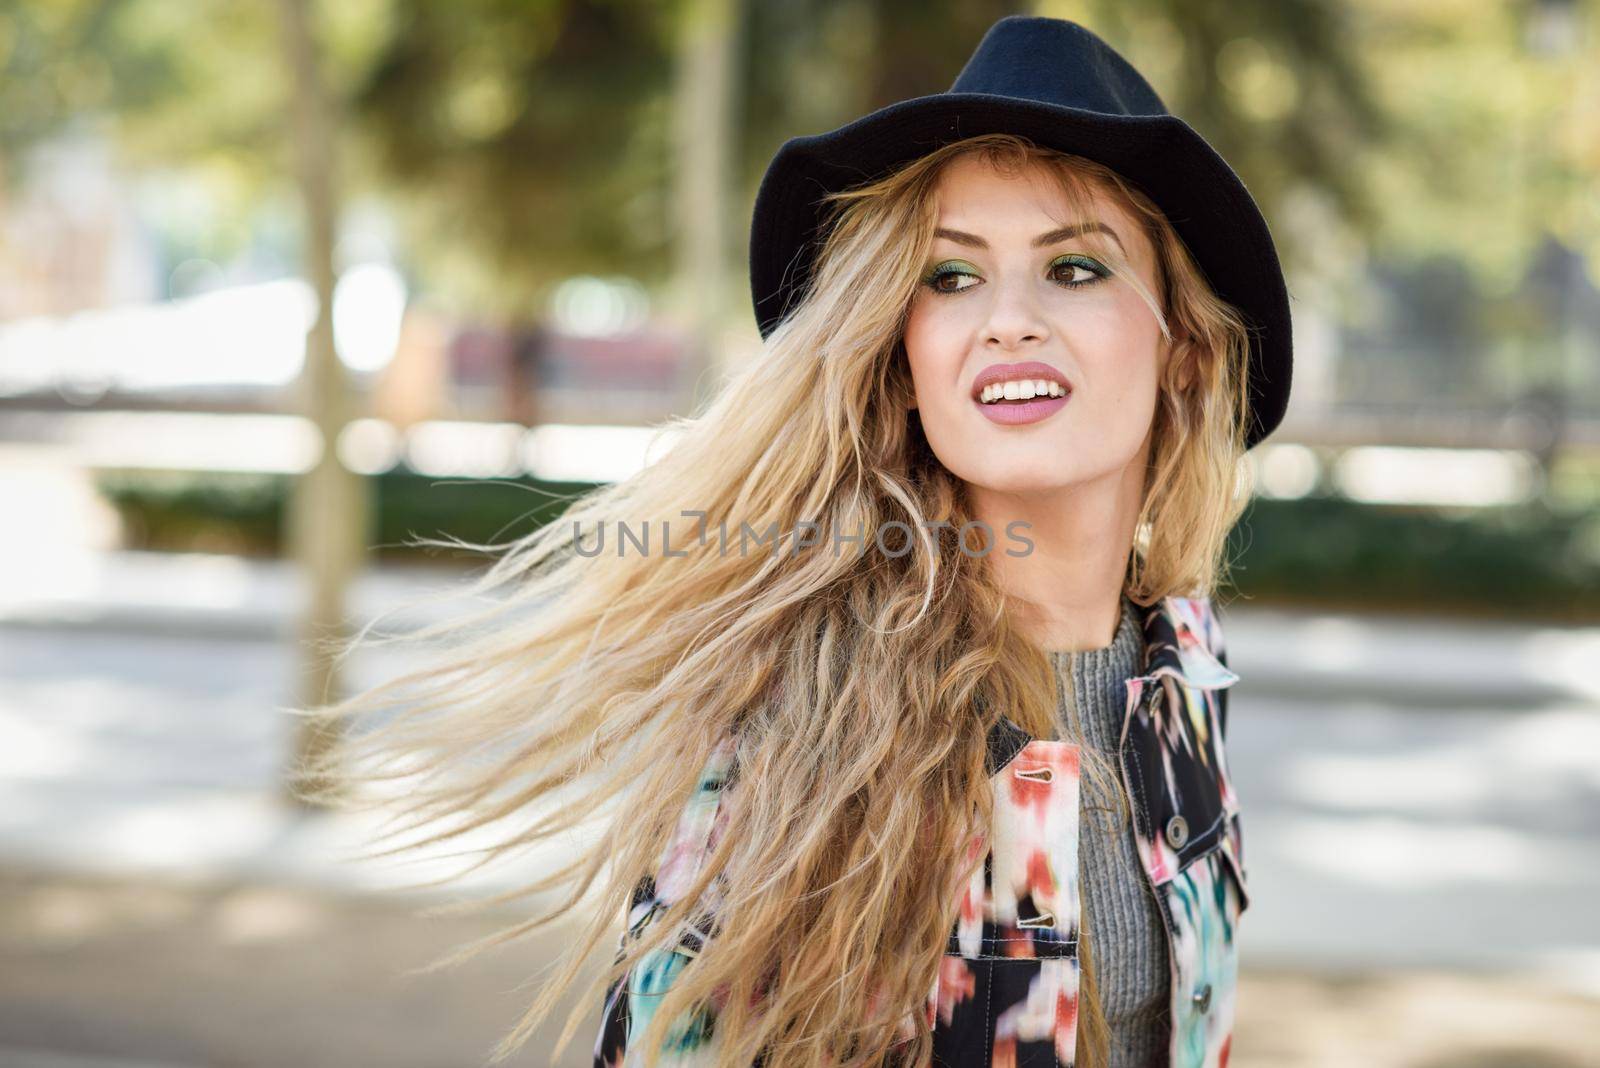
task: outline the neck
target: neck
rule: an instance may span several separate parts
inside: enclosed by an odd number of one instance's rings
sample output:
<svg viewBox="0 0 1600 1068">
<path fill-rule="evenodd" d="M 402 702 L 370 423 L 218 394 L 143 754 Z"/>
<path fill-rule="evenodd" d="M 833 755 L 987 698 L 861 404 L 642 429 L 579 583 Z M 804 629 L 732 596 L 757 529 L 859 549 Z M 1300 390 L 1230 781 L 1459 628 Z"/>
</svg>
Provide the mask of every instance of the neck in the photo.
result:
<svg viewBox="0 0 1600 1068">
<path fill-rule="evenodd" d="M 970 485 L 974 515 L 995 532 L 1001 546 L 1027 554 L 1013 557 L 1003 548 L 990 554 L 989 561 L 1018 626 L 1043 650 L 1080 651 L 1105 647 L 1113 642 L 1121 613 L 1121 602 L 1143 492 L 1144 466 L 1136 462 L 1106 478 L 1089 480 L 1046 491 L 1008 492 Z M 1031 549 L 1018 545 L 1017 537 L 1032 541 Z M 1028 526 L 1007 527 L 1019 521 Z"/>
</svg>

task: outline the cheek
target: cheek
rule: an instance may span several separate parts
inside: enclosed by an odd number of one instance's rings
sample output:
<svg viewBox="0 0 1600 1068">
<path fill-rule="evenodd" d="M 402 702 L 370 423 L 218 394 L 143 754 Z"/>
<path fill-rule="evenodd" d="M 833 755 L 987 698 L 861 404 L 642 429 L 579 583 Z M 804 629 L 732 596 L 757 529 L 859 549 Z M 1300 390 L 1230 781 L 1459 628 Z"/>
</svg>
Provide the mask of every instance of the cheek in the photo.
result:
<svg viewBox="0 0 1600 1068">
<path fill-rule="evenodd" d="M 1088 379 L 1100 386 L 1099 393 L 1108 401 L 1120 404 L 1136 404 L 1153 395 L 1158 386 L 1162 338 L 1159 329 L 1141 303 L 1137 309 L 1130 308 L 1100 321 L 1077 338 L 1081 343 L 1074 346 Z"/>
<path fill-rule="evenodd" d="M 1158 387 L 1154 354 L 1148 351 L 1130 352 L 1125 350 L 1121 360 L 1097 360 L 1095 366 L 1084 369 L 1091 388 L 1082 399 L 1090 402 L 1080 411 L 1079 429 L 1111 450 L 1120 452 L 1142 440 L 1149 428 L 1154 413 Z"/>
<path fill-rule="evenodd" d="M 924 406 L 935 401 L 947 391 L 948 380 L 958 373 L 961 364 L 960 347 L 953 342 L 951 332 L 940 322 L 937 313 L 926 309 L 923 302 L 918 302 L 909 313 L 903 336 L 903 342 L 919 405 Z"/>
<path fill-rule="evenodd" d="M 1112 358 L 1097 358 L 1087 364 L 1085 371 L 1088 381 L 1098 386 L 1095 392 L 1107 405 L 1120 409 L 1136 405 L 1145 398 L 1154 394 L 1157 384 L 1157 371 L 1154 352 L 1146 345 L 1129 346 L 1109 354 Z"/>
<path fill-rule="evenodd" d="M 1116 466 L 1135 454 L 1151 428 L 1158 400 L 1160 339 L 1159 327 L 1124 322 L 1119 326 L 1109 326 L 1092 339 L 1085 336 L 1075 350 L 1086 388 L 1079 399 L 1085 402 L 1068 430 L 1083 446 L 1085 455 L 1094 454 L 1096 463 Z"/>
</svg>

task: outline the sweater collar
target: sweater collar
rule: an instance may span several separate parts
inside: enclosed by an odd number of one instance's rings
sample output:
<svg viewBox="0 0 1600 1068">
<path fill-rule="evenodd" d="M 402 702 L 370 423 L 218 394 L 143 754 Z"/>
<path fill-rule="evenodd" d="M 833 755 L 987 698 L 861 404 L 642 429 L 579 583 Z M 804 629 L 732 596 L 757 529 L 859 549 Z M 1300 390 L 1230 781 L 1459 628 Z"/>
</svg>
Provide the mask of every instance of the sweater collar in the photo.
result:
<svg viewBox="0 0 1600 1068">
<path fill-rule="evenodd" d="M 1144 651 L 1143 660 L 1144 680 L 1156 680 L 1164 676 L 1172 677 L 1186 686 L 1204 689 L 1223 689 L 1232 686 L 1240 677 L 1224 665 L 1225 647 L 1209 598 L 1187 598 L 1170 596 L 1143 608 Z M 1003 714 L 989 732 L 986 763 L 988 775 L 998 774 L 1034 737 Z"/>
</svg>

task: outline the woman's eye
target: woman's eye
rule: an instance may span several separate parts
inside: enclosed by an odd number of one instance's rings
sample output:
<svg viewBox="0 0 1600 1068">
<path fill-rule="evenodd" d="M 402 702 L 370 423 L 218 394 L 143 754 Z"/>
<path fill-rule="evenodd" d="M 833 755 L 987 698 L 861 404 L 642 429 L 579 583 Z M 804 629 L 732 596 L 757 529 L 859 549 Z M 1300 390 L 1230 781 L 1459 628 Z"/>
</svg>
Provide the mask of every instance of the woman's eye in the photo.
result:
<svg viewBox="0 0 1600 1068">
<path fill-rule="evenodd" d="M 935 293 L 956 293 L 970 288 L 979 280 L 977 276 L 968 271 L 942 266 L 937 268 L 926 277 L 925 282 Z M 963 279 L 969 280 L 972 284 L 962 284 Z"/>
<path fill-rule="evenodd" d="M 1056 261 L 1051 268 L 1052 275 L 1056 277 L 1059 283 L 1068 288 L 1075 288 L 1096 283 L 1110 274 L 1102 265 L 1086 257 L 1069 257 Z M 1082 271 L 1081 275 L 1074 273 Z"/>
</svg>

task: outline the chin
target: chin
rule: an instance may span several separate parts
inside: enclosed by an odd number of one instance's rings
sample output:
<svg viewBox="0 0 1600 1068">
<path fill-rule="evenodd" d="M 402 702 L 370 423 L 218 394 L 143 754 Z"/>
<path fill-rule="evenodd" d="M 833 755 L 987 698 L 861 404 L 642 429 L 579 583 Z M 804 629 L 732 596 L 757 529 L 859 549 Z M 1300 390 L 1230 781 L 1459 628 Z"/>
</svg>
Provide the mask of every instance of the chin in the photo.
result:
<svg viewBox="0 0 1600 1068">
<path fill-rule="evenodd" d="M 1076 480 L 1077 471 L 1065 469 L 1061 462 L 1024 465 L 1011 464 L 996 468 L 986 464 L 969 467 L 970 474 L 957 473 L 964 481 L 992 492 L 1020 494 L 1048 492 L 1070 487 Z"/>
</svg>

